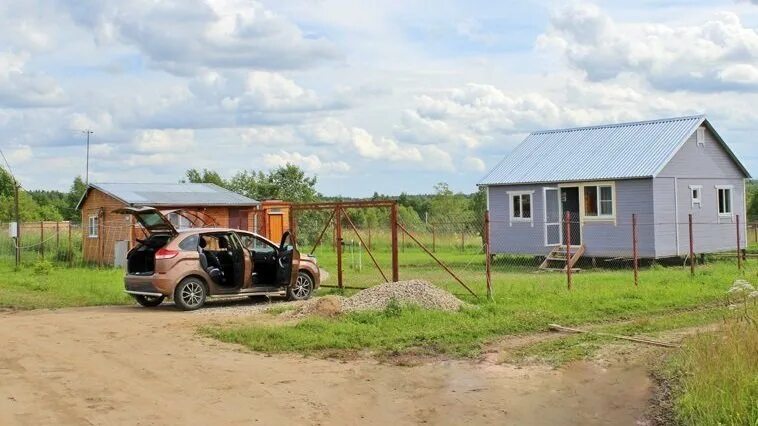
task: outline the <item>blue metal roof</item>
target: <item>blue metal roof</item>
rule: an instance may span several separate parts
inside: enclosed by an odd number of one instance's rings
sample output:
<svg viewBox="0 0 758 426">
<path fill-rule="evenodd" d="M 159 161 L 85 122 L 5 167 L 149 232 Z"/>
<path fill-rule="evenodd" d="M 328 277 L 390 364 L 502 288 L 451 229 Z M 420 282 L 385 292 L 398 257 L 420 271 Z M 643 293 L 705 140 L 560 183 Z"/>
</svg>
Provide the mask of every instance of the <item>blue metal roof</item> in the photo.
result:
<svg viewBox="0 0 758 426">
<path fill-rule="evenodd" d="M 479 184 L 486 185 L 585 181 L 653 177 L 665 166 L 694 131 L 704 122 L 747 176 L 750 176 L 733 154 L 711 127 L 704 115 L 697 115 L 647 121 L 533 132 L 495 167 Z"/>
<path fill-rule="evenodd" d="M 92 188 L 97 189 L 129 205 L 136 206 L 150 206 L 154 207 L 165 206 L 179 207 L 184 206 L 257 206 L 259 202 L 244 196 L 210 183 L 91 183 L 79 204 L 79 206 Z"/>
</svg>

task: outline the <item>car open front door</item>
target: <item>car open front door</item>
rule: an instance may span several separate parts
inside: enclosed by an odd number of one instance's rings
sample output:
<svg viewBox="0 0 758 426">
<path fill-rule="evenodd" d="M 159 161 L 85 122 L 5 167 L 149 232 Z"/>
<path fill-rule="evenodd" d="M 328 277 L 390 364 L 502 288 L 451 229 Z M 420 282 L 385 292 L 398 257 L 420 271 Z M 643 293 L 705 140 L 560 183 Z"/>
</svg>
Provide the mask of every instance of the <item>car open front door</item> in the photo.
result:
<svg viewBox="0 0 758 426">
<path fill-rule="evenodd" d="M 277 284 L 281 286 L 287 286 L 296 281 L 299 262 L 299 253 L 291 240 L 289 231 L 287 231 L 283 234 L 279 248 L 277 271 Z"/>
</svg>

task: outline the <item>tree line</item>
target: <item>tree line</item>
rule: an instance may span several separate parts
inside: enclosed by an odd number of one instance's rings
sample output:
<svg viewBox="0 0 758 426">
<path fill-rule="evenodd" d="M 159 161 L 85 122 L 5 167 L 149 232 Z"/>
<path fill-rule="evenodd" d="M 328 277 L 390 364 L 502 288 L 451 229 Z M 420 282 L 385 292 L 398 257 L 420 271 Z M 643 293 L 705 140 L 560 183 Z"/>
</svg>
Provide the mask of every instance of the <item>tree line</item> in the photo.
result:
<svg viewBox="0 0 758 426">
<path fill-rule="evenodd" d="M 297 165 L 288 164 L 268 171 L 243 170 L 226 179 L 215 170 L 188 169 L 179 182 L 212 183 L 256 200 L 277 199 L 291 202 L 348 201 L 356 198 L 337 196 L 326 196 L 317 190 L 317 177 L 309 175 Z M 480 221 L 486 208 L 486 196 L 483 190 L 470 193 L 453 192 L 447 183 L 438 183 L 429 194 L 409 194 L 404 192 L 397 195 L 373 193 L 372 200 L 396 199 L 398 203 L 398 213 L 403 223 L 412 226 L 426 223 Z M 81 176 L 76 176 L 68 191 L 46 190 L 19 190 L 19 208 L 21 221 L 54 221 L 69 220 L 76 223 L 80 222 L 80 213 L 76 207 L 86 188 Z M 13 177 L 5 170 L 0 167 L 0 222 L 14 221 L 14 202 Z M 350 218 L 358 225 L 382 225 L 386 220 L 387 214 L 376 209 L 361 209 L 350 212 Z M 749 220 L 758 220 L 758 180 L 748 181 L 747 192 L 747 215 Z"/>
</svg>

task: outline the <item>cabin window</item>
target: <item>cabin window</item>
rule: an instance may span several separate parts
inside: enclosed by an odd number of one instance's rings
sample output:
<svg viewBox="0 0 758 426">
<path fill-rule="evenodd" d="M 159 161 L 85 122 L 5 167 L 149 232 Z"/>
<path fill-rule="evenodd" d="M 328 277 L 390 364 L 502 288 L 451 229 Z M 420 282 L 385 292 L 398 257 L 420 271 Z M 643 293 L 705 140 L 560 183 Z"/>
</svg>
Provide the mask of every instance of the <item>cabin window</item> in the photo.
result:
<svg viewBox="0 0 758 426">
<path fill-rule="evenodd" d="M 696 134 L 696 141 L 698 145 L 703 146 L 704 146 L 705 142 L 705 128 L 701 127 L 697 129 Z"/>
<path fill-rule="evenodd" d="M 532 196 L 533 192 L 513 192 L 509 193 L 511 197 L 511 221 L 532 221 Z"/>
<path fill-rule="evenodd" d="M 88 237 L 91 238 L 98 238 L 99 227 L 98 224 L 99 220 L 97 215 L 91 215 L 90 217 L 89 215 L 88 226 Z"/>
<path fill-rule="evenodd" d="M 613 216 L 613 185 L 593 185 L 591 186 L 584 186 L 584 215 L 590 217 L 609 217 Z"/>
<path fill-rule="evenodd" d="M 718 198 L 718 212 L 719 216 L 727 216 L 731 217 L 732 213 L 732 186 L 717 186 Z"/>
<path fill-rule="evenodd" d="M 693 208 L 697 205 L 699 207 L 703 206 L 702 205 L 702 186 L 700 185 L 692 185 L 688 188 L 690 188 L 691 196 L 691 204 Z"/>
</svg>

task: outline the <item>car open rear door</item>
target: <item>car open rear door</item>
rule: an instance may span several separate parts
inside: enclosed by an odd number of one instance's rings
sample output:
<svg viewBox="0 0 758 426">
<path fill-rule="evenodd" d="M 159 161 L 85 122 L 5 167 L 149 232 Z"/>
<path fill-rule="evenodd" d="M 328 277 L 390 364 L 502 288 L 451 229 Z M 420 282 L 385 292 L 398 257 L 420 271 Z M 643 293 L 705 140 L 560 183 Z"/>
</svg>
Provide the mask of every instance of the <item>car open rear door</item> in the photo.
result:
<svg viewBox="0 0 758 426">
<path fill-rule="evenodd" d="M 130 214 L 147 230 L 149 234 L 165 234 L 176 235 L 177 231 L 165 215 L 162 214 L 158 209 L 151 207 L 123 207 L 113 211 L 113 213 L 122 214 Z"/>
</svg>

